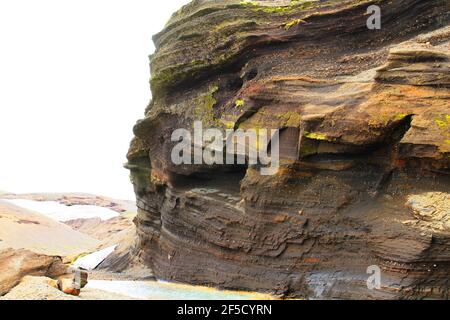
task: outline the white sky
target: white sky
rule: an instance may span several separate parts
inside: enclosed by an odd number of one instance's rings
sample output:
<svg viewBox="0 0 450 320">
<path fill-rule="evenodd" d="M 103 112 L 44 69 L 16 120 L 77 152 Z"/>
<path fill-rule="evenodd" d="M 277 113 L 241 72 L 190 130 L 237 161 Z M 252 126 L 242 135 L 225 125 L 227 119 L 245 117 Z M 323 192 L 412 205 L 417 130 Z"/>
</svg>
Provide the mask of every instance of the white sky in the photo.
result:
<svg viewBox="0 0 450 320">
<path fill-rule="evenodd" d="M 127 171 L 122 166 L 132 134 L 132 126 L 141 117 L 150 98 L 148 55 L 154 51 L 151 36 L 161 30 L 172 13 L 190 1 L 182 0 L 0 0 L 0 190 L 14 192 L 85 192 L 127 199 L 134 198 Z"/>
</svg>

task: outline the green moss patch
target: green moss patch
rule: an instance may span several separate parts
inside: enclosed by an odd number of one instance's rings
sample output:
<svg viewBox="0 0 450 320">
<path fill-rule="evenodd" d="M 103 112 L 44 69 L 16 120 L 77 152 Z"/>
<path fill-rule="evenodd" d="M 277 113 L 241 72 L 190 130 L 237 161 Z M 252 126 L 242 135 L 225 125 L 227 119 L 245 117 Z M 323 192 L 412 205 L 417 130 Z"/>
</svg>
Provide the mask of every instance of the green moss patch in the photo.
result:
<svg viewBox="0 0 450 320">
<path fill-rule="evenodd" d="M 238 99 L 237 101 L 236 99 L 235 106 L 236 108 L 243 107 L 245 105 L 245 101 L 242 99 Z"/>
<path fill-rule="evenodd" d="M 326 135 L 322 133 L 317 132 L 315 133 L 305 132 L 304 135 L 307 138 L 313 140 L 323 141 L 327 141 L 328 139 L 327 135 Z"/>
<path fill-rule="evenodd" d="M 297 10 L 302 10 L 307 8 L 313 5 L 317 1 L 303 0 L 297 0 L 293 1 L 289 4 L 284 6 L 268 6 L 262 5 L 255 1 L 251 1 L 245 0 L 247 1 L 241 1 L 240 4 L 242 6 L 251 8 L 256 11 L 267 13 L 276 14 L 289 13 L 293 13 Z"/>
<path fill-rule="evenodd" d="M 288 22 L 284 25 L 284 29 L 287 31 L 293 27 L 297 25 L 301 22 L 303 21 L 300 19 L 296 19 Z"/>
<path fill-rule="evenodd" d="M 449 131 L 450 121 L 450 115 L 446 115 L 440 118 L 435 119 L 435 122 L 439 127 L 442 131 L 447 132 Z"/>
<path fill-rule="evenodd" d="M 194 115 L 194 119 L 203 121 L 205 126 L 219 126 L 219 121 L 215 118 L 214 107 L 217 103 L 217 101 L 214 97 L 214 93 L 215 93 L 219 90 L 218 86 L 213 86 L 209 88 L 208 92 L 202 95 L 195 99 L 195 104 Z"/>
</svg>

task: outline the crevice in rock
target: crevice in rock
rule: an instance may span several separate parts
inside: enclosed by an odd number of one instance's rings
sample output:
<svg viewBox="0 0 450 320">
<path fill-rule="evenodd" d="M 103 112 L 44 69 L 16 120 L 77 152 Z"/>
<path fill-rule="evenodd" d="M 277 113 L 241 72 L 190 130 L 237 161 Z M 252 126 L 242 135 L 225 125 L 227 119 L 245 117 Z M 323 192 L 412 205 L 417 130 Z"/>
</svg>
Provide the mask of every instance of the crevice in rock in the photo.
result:
<svg viewBox="0 0 450 320">
<path fill-rule="evenodd" d="M 194 189 L 204 189 L 217 190 L 221 192 L 232 194 L 234 196 L 239 196 L 240 192 L 240 185 L 247 171 L 247 165 L 232 165 L 220 167 L 213 171 L 203 172 L 196 172 L 188 176 L 177 174 L 172 174 L 170 177 L 170 182 L 173 188 L 182 191 L 188 191 Z"/>
<path fill-rule="evenodd" d="M 392 134 L 392 138 L 390 140 L 388 136 L 388 138 L 386 142 L 389 143 L 399 143 L 410 129 L 411 129 L 412 122 L 413 120 L 414 114 L 410 114 L 406 116 L 405 116 L 394 129 Z"/>
</svg>

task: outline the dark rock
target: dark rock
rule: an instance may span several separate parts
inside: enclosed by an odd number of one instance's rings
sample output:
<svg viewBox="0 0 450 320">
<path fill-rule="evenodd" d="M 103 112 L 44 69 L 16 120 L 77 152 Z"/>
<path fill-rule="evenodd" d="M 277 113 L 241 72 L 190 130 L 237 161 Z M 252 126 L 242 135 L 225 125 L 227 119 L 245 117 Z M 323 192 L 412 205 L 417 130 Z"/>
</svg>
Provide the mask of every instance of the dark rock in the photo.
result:
<svg viewBox="0 0 450 320">
<path fill-rule="evenodd" d="M 147 109 L 145 119 L 138 122 L 128 156 L 139 211 L 136 220 L 138 238 L 134 252 L 161 279 L 226 288 L 254 290 L 305 298 L 448 298 L 450 269 L 450 237 L 447 208 L 443 203 L 450 191 L 450 2 L 443 0 L 418 1 L 412 0 L 376 1 L 382 9 L 382 30 L 366 29 L 367 7 L 375 1 L 314 1 L 308 2 L 274 1 L 218 1 L 196 0 L 176 12 L 162 32 L 153 37 L 158 51 L 151 57 L 153 99 Z M 280 171 L 275 176 L 262 176 L 255 166 L 174 165 L 170 157 L 172 148 L 171 133 L 178 128 L 191 129 L 195 120 L 202 120 L 205 127 L 230 128 L 270 128 L 287 130 L 281 135 L 283 156 Z M 367 268 L 373 264 L 382 268 L 381 290 L 369 290 Z M 424 197 L 436 200 L 434 212 L 424 210 Z"/>
</svg>

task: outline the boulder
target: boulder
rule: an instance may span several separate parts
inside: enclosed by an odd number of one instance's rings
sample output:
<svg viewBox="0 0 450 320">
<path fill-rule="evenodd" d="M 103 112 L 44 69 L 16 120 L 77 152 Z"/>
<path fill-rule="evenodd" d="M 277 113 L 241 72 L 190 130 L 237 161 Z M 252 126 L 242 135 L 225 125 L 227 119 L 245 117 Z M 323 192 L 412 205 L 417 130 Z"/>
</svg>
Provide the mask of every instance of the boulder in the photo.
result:
<svg viewBox="0 0 450 320">
<path fill-rule="evenodd" d="M 80 286 L 71 278 L 60 278 L 57 283 L 58 287 L 58 289 L 66 294 L 72 295 L 75 296 L 79 296 L 80 292 Z"/>
<path fill-rule="evenodd" d="M 77 268 L 69 267 L 67 273 L 59 277 L 58 280 L 62 280 L 64 279 L 72 281 L 75 285 L 81 289 L 85 287 L 87 285 L 88 281 L 88 272 Z"/>
<path fill-rule="evenodd" d="M 8 249 L 0 252 L 0 270 L 3 270 L 0 274 L 0 296 L 4 295 L 10 291 L 14 287 L 19 284 L 23 277 L 28 275 L 39 276 L 43 276 L 51 278 L 55 278 L 67 272 L 67 267 L 62 262 L 61 258 L 37 254 L 26 250 L 18 250 Z"/>
<path fill-rule="evenodd" d="M 9 292 L 9 293 L 2 297 L 0 297 L 0 300 L 76 300 L 79 298 L 69 295 L 65 294 L 59 290 L 57 285 L 57 281 L 46 277 L 25 276 L 20 283 Z"/>
</svg>

